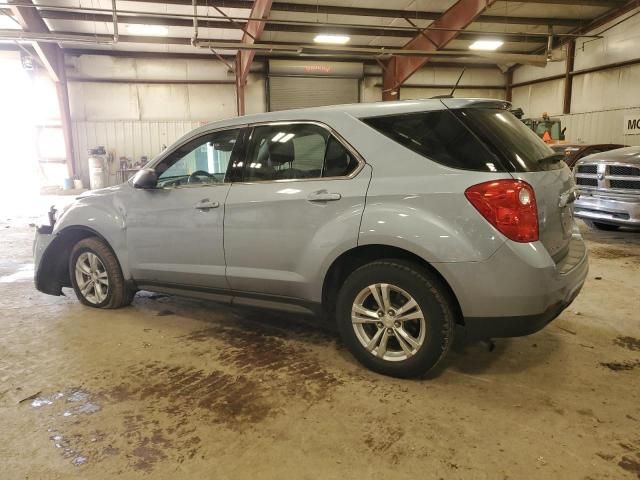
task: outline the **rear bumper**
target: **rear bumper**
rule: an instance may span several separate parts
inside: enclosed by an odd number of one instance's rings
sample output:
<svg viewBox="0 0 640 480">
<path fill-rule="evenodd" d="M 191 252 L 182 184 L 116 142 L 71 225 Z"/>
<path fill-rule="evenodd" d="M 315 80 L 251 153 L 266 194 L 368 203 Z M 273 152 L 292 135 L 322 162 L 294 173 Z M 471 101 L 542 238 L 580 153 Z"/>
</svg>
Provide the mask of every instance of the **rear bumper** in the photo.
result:
<svg viewBox="0 0 640 480">
<path fill-rule="evenodd" d="M 582 196 L 575 202 L 575 216 L 585 220 L 592 221 L 621 226 L 640 227 L 640 197 L 636 199 L 632 198 L 627 199 L 623 198 L 616 199 L 589 195 L 583 192 Z"/>
<path fill-rule="evenodd" d="M 475 262 L 434 265 L 450 284 L 459 302 L 466 327 L 471 335 L 487 338 L 529 335 L 541 329 L 560 314 L 575 298 L 581 290 L 588 272 L 588 256 L 584 242 L 576 227 L 566 257 L 556 265 L 540 242 L 524 243 L 506 242 L 492 257 L 483 262 Z"/>
<path fill-rule="evenodd" d="M 556 318 L 571 304 L 582 288 L 582 283 L 575 291 L 570 299 L 551 306 L 544 312 L 539 314 L 531 315 L 507 317 L 469 317 L 465 318 L 465 325 L 466 335 L 470 338 L 476 338 L 480 339 L 504 337 L 516 337 L 530 335 L 542 329 Z"/>
</svg>

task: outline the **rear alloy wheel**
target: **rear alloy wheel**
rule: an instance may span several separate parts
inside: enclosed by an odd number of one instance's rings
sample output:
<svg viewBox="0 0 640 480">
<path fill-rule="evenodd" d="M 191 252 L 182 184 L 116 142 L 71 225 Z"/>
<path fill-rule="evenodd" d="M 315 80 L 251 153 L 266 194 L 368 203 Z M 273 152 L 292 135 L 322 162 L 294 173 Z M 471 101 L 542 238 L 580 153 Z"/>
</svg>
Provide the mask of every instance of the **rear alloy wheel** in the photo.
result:
<svg viewBox="0 0 640 480">
<path fill-rule="evenodd" d="M 414 355 L 423 344 L 426 336 L 426 323 L 424 315 L 417 302 L 408 293 L 397 286 L 383 283 L 377 283 L 364 288 L 358 295 L 353 303 L 351 315 L 352 325 L 355 333 L 362 346 L 373 355 L 387 361 L 403 361 Z"/>
<path fill-rule="evenodd" d="M 419 376 L 436 366 L 449 350 L 453 340 L 455 324 L 454 310 L 447 291 L 433 274 L 417 265 L 401 260 L 390 259 L 373 262 L 357 269 L 347 278 L 339 292 L 337 309 L 338 325 L 342 339 L 353 354 L 362 364 L 379 373 L 404 378 Z"/>
<path fill-rule="evenodd" d="M 136 292 L 129 289 L 123 277 L 121 269 L 116 257 L 108 246 L 100 238 L 92 237 L 79 241 L 72 250 L 69 263 L 69 272 L 72 285 L 79 301 L 85 305 L 98 308 L 106 308 L 110 309 L 122 307 L 130 304 Z"/>
</svg>

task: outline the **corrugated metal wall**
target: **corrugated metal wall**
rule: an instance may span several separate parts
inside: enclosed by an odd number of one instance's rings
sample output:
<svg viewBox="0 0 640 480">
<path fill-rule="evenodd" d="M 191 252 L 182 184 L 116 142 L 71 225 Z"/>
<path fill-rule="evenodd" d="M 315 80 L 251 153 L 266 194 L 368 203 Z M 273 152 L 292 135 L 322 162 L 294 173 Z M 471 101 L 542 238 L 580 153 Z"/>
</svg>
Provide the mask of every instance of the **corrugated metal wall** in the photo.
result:
<svg viewBox="0 0 640 480">
<path fill-rule="evenodd" d="M 451 88 L 407 88 L 400 87 L 400 100 L 417 99 L 425 99 L 440 95 L 447 95 L 451 93 Z M 467 88 L 465 89 L 461 89 L 455 92 L 453 97 L 481 98 L 505 99 L 505 90 L 493 89 L 471 88 Z"/>
<path fill-rule="evenodd" d="M 640 135 L 623 135 L 624 121 L 624 117 L 628 115 L 634 115 L 640 119 L 640 107 L 635 108 L 630 108 L 572 114 L 559 116 L 557 117 L 562 119 L 563 125 L 567 127 L 566 134 L 567 141 L 582 143 L 618 143 L 628 145 L 640 145 Z"/>
<path fill-rule="evenodd" d="M 88 186 L 88 149 L 101 145 L 105 147 L 109 153 L 113 153 L 113 161 L 109 166 L 110 176 L 108 184 L 116 184 L 116 171 L 119 167 L 119 158 L 124 156 L 133 162 L 138 162 L 142 156 L 147 156 L 149 160 L 159 153 L 163 145 L 168 146 L 187 132 L 201 125 L 201 122 L 193 121 L 142 121 L 138 120 L 130 121 L 115 120 L 113 121 L 72 121 L 73 127 L 74 150 L 76 157 L 76 165 L 80 167 L 80 175 L 84 183 Z"/>
</svg>

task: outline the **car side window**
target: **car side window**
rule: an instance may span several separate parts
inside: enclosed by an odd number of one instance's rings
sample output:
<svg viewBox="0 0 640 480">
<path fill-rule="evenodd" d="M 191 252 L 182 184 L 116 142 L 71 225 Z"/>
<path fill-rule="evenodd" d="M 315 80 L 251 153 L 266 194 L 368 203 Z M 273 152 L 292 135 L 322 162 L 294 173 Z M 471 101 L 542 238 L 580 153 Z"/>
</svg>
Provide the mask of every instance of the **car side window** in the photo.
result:
<svg viewBox="0 0 640 480">
<path fill-rule="evenodd" d="M 308 179 L 347 175 L 357 168 L 358 162 L 326 129 L 314 124 L 280 124 L 255 127 L 252 133 L 245 162 L 244 180 L 249 182 L 300 179 Z"/>
<path fill-rule="evenodd" d="M 179 147 L 155 167 L 158 178 L 158 188 L 176 187 L 187 185 L 204 185 L 224 182 L 226 171 L 240 131 L 239 129 L 233 129 L 210 133 L 195 139 Z"/>
</svg>

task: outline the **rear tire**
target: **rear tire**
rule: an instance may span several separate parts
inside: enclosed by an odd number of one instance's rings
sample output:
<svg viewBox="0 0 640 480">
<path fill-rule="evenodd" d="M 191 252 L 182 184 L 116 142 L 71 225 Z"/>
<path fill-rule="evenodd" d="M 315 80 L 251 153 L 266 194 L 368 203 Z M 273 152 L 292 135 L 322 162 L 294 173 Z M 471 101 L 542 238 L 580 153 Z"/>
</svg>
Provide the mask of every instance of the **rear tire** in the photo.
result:
<svg viewBox="0 0 640 480">
<path fill-rule="evenodd" d="M 619 226 L 605 223 L 590 221 L 589 225 L 596 229 L 604 231 L 614 231 L 619 229 Z"/>
<path fill-rule="evenodd" d="M 135 292 L 127 287 L 118 261 L 112 251 L 103 241 L 96 237 L 91 237 L 79 241 L 72 250 L 69 262 L 69 273 L 74 290 L 78 299 L 82 304 L 96 308 L 113 309 L 127 306 L 132 302 Z"/>
<path fill-rule="evenodd" d="M 340 288 L 336 310 L 338 327 L 342 339 L 356 359 L 371 370 L 386 375 L 402 378 L 421 376 L 433 368 L 446 356 L 453 342 L 455 327 L 455 311 L 447 291 L 435 275 L 413 263 L 395 259 L 374 261 L 353 271 Z"/>
</svg>

